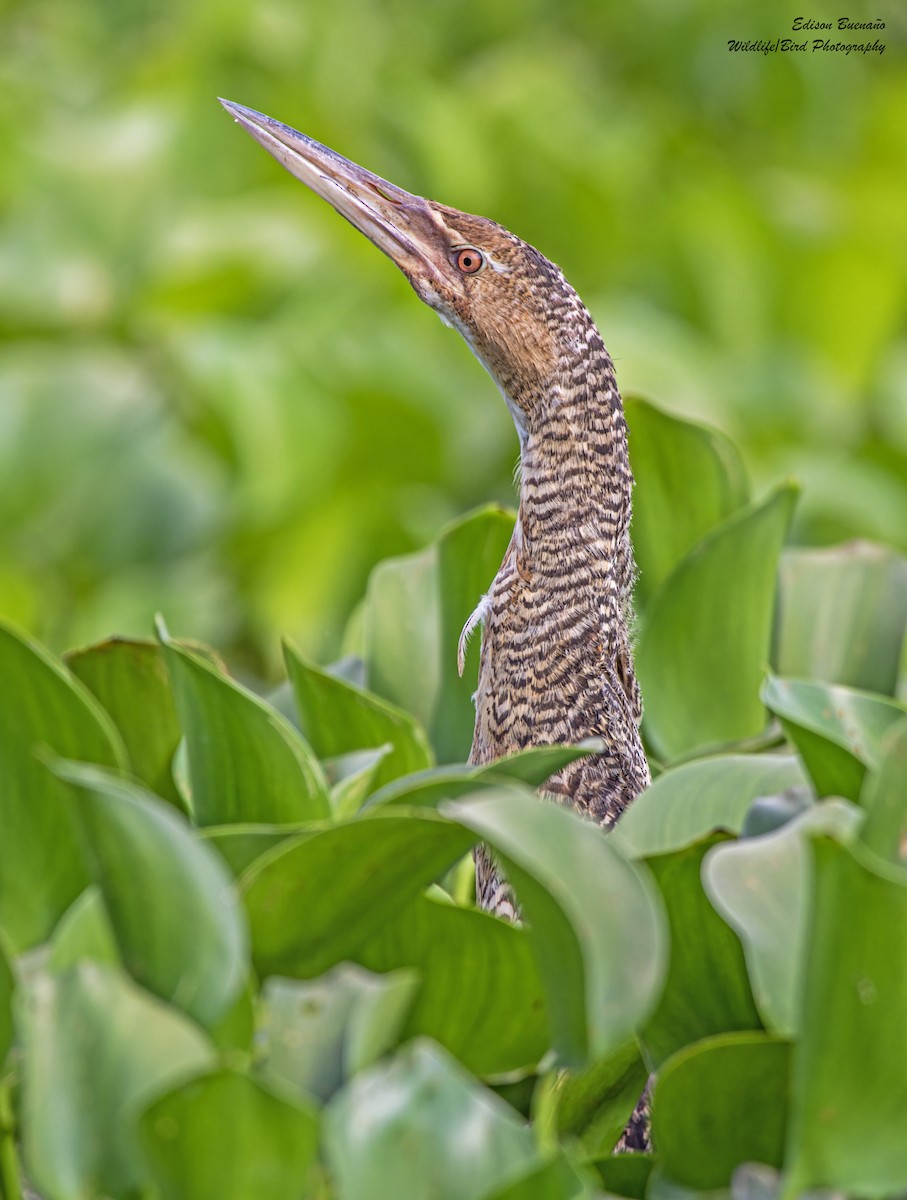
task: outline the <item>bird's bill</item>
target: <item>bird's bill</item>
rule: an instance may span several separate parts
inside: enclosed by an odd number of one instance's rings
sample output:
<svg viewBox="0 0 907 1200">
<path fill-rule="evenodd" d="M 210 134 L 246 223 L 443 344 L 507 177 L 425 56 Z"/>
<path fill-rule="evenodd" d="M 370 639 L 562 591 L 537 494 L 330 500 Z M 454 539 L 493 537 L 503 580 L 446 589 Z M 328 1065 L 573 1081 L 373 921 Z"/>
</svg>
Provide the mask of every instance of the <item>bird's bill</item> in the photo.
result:
<svg viewBox="0 0 907 1200">
<path fill-rule="evenodd" d="M 415 273 L 436 273 L 429 237 L 425 236 L 432 224 L 428 204 L 424 199 L 409 193 L 347 159 L 315 140 L 261 113 L 236 103 L 221 99 L 222 105 L 246 131 L 294 176 L 327 202 L 385 253 L 410 277 Z"/>
</svg>

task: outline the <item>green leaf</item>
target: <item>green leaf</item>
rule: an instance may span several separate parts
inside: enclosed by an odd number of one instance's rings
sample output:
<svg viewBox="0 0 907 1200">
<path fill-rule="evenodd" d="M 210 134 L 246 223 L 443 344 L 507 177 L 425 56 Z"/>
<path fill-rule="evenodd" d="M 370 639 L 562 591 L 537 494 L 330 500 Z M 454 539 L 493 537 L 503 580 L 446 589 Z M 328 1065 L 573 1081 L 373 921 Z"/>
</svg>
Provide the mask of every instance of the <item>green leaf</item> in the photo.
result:
<svg viewBox="0 0 907 1200">
<path fill-rule="evenodd" d="M 592 1164 L 609 1195 L 626 1197 L 630 1200 L 645 1200 L 648 1184 L 653 1168 L 653 1159 L 651 1155 L 636 1153 L 623 1153 L 598 1159 Z"/>
<path fill-rule="evenodd" d="M 748 488 L 742 461 L 733 443 L 717 430 L 674 416 L 637 397 L 625 399 L 631 464 L 636 482 L 633 503 L 632 537 L 639 573 L 636 594 L 642 608 L 661 584 L 698 541 L 748 501 Z"/>
<path fill-rule="evenodd" d="M 780 717 L 786 733 L 797 749 L 820 796 L 837 795 L 856 801 L 859 797 L 867 767 L 876 767 L 882 759 L 882 738 L 892 725 L 907 716 L 907 707 L 893 700 L 870 693 L 803 680 L 782 679 L 769 674 L 762 688 L 762 697 L 766 705 Z"/>
<path fill-rule="evenodd" d="M 333 760 L 333 764 L 342 763 L 347 769 L 331 788 L 331 803 L 334 813 L 339 817 L 352 816 L 362 808 L 367 798 L 375 791 L 382 760 L 393 750 L 392 744 L 388 743 L 373 750 L 357 751 L 338 759 Z"/>
<path fill-rule="evenodd" d="M 151 641 L 116 638 L 64 655 L 65 663 L 97 699 L 114 721 L 128 751 L 133 775 L 153 792 L 181 808 L 185 807 L 173 781 L 171 764 L 182 735 L 161 646 Z"/>
<path fill-rule="evenodd" d="M 847 848 L 825 838 L 814 841 L 815 887 L 807 941 L 802 1031 L 794 1064 L 791 1126 L 788 1139 L 789 1195 L 817 1186 L 867 1197 L 888 1196 L 902 1191 L 907 1177 L 907 1143 L 902 1120 L 907 1109 L 907 1022 L 904 1018 L 904 998 L 907 993 L 907 883 L 903 872 L 878 859 L 856 841 Z"/>
<path fill-rule="evenodd" d="M 270 1200 L 295 1200 L 307 1192 L 306 1179 L 316 1154 L 318 1135 L 318 1114 L 295 1101 L 278 1097 L 254 1080 L 235 1071 L 225 1070 L 192 1080 L 155 1101 L 142 1116 L 140 1127 L 142 1147 L 163 1200 L 248 1200 L 252 1197 L 266 1197 Z"/>
<path fill-rule="evenodd" d="M 51 774 L 40 755 L 49 749 L 59 755 L 125 770 L 127 756 L 113 724 L 88 691 L 43 648 L 6 625 L 0 624 L 0 817 L 0 923 L 16 952 L 46 939 L 59 918 L 90 881 L 68 788 Z"/>
<path fill-rule="evenodd" d="M 702 539 L 674 570 L 652 597 L 642 620 L 635 667 L 646 702 L 644 732 L 658 756 L 670 760 L 700 747 L 717 745 L 758 735 L 765 725 L 765 714 L 757 693 L 769 655 L 778 558 L 796 498 L 796 489 L 787 485 L 773 492 L 765 501 L 738 512 Z"/>
<path fill-rule="evenodd" d="M 288 840 L 257 859 L 240 881 L 252 932 L 253 961 L 260 975 L 279 974 L 308 979 L 349 957 L 392 913 L 461 857 L 476 838 L 428 810 L 393 811 L 348 821 Z"/>
<path fill-rule="evenodd" d="M 776 647 L 774 660 L 778 674 L 791 677 L 804 677 L 894 696 L 896 687 L 898 657 L 907 624 L 907 559 L 885 547 L 859 542 L 834 547 L 790 549 L 781 558 L 779 614 L 775 632 Z"/>
<path fill-rule="evenodd" d="M 670 932 L 670 950 L 667 974 L 658 1005 L 641 1032 L 650 1064 L 656 1068 L 679 1049 L 713 1034 L 758 1029 L 762 1026 L 753 999 L 741 944 L 735 932 L 719 917 L 702 889 L 701 872 L 703 859 L 712 847 L 725 839 L 715 835 L 678 851 L 646 860 L 662 894 Z"/>
<path fill-rule="evenodd" d="M 884 735 L 880 746 L 881 758 L 876 768 L 867 774 L 859 801 L 866 812 L 866 818 L 860 830 L 860 838 L 874 853 L 895 864 L 907 865 L 907 721 L 899 721 Z"/>
<path fill-rule="evenodd" d="M 305 662 L 289 644 L 285 642 L 284 651 L 289 677 L 293 687 L 303 733 L 320 758 L 333 758 L 355 751 L 370 749 L 390 744 L 392 748 L 381 760 L 373 782 L 377 787 L 399 776 L 432 766 L 432 755 L 424 730 L 409 714 L 380 698 Z"/>
<path fill-rule="evenodd" d="M 791 1053 L 790 1043 L 763 1033 L 735 1033 L 707 1039 L 684 1049 L 667 1062 L 657 1076 L 652 1099 L 652 1133 L 664 1171 L 675 1183 L 701 1191 L 727 1187 L 738 1164 L 753 1161 L 780 1167 L 784 1150 Z"/>
<path fill-rule="evenodd" d="M 535 1163 L 536 1154 L 531 1131 L 505 1103 L 481 1086 L 441 1049 L 426 1039 L 419 1039 L 400 1050 L 394 1059 L 356 1076 L 332 1101 L 324 1114 L 324 1146 L 339 1195 L 347 1200 L 425 1200 L 480 1200 Z"/>
<path fill-rule="evenodd" d="M 398 1043 L 419 984 L 413 972 L 399 971 L 380 976 L 346 963 L 329 973 L 309 982 L 272 977 L 265 982 L 262 993 L 262 1019 L 258 1042 L 258 1069 L 264 1080 L 326 1102 L 350 1076 L 369 1067 Z"/>
<path fill-rule="evenodd" d="M 61 763 L 56 769 L 59 776 L 84 792 L 78 798 L 78 809 L 89 843 L 92 866 L 124 964 L 136 981 L 207 1026 L 215 1024 L 238 996 L 248 971 L 248 946 L 244 915 L 227 872 L 217 855 L 194 836 L 182 817 L 162 801 L 131 784 L 108 775 L 96 768 Z"/>
<path fill-rule="evenodd" d="M 87 1196 L 120 1194 L 147 1186 L 151 1181 L 138 1147 L 136 1129 L 139 1113 L 151 1098 L 180 1080 L 212 1066 L 214 1048 L 191 1020 L 148 995 L 117 969 L 85 961 L 58 977 L 39 973 L 24 996 L 18 997 L 16 1023 L 23 1046 L 22 1137 L 28 1176 L 40 1192 L 60 1200 L 83 1200 Z"/>
<path fill-rule="evenodd" d="M 806 778 L 798 759 L 794 755 L 766 754 L 762 755 L 724 755 L 690 762 L 665 771 L 625 810 L 611 836 L 615 844 L 628 856 L 642 857 L 681 848 L 718 829 L 739 833 L 747 812 L 756 798 L 775 794 L 803 784 Z"/>
<path fill-rule="evenodd" d="M 526 1174 L 483 1197 L 482 1200 L 581 1200 L 592 1195 L 586 1183 L 563 1153 L 543 1164 L 532 1168 Z"/>
<path fill-rule="evenodd" d="M 540 1085 L 533 1100 L 533 1123 L 543 1144 L 576 1137 L 586 1155 L 611 1154 L 645 1087 L 649 1072 L 634 1038 L 616 1050 L 579 1071 L 562 1070 L 549 1073 Z"/>
<path fill-rule="evenodd" d="M 212 845 L 218 852 L 235 878 L 242 876 L 255 860 L 271 849 L 307 831 L 308 826 L 234 824 L 222 826 L 211 826 L 198 832 L 200 839 Z"/>
<path fill-rule="evenodd" d="M 820 831 L 843 838 L 851 836 L 860 819 L 856 808 L 837 799 L 820 803 L 772 833 L 714 847 L 702 867 L 703 885 L 714 907 L 741 936 L 755 1000 L 767 1027 L 777 1033 L 793 1037 L 802 1027 L 800 1005 L 807 949 L 809 904 L 813 884 L 809 836 Z"/>
<path fill-rule="evenodd" d="M 201 826 L 235 822 L 290 823 L 327 817 L 330 812 L 326 781 L 317 759 L 298 732 L 268 704 L 225 676 L 199 655 L 171 640 L 162 631 L 162 642 L 187 746 L 194 820 Z"/>
<path fill-rule="evenodd" d="M 603 832 L 568 809 L 546 802 L 531 793 L 503 788 L 497 793 L 480 793 L 474 798 L 444 803 L 440 810 L 474 831 L 491 847 L 513 886 L 529 925 L 532 944 L 547 997 L 554 1045 L 563 1065 L 579 1066 L 622 1045 L 653 1005 L 662 976 L 665 949 L 661 907 L 645 874 L 614 851 Z"/>
<path fill-rule="evenodd" d="M 538 788 L 553 774 L 580 757 L 601 751 L 603 744 L 599 739 L 588 739 L 578 746 L 557 745 L 530 747 L 480 766 L 453 765 L 434 768 L 394 780 L 370 796 L 365 807 L 371 808 L 389 804 L 435 807 L 444 799 L 454 799 L 471 792 L 482 786 L 496 786 L 514 780 Z"/>
<path fill-rule="evenodd" d="M 429 732 L 437 757 L 442 763 L 463 761 L 467 756 L 471 745 L 475 714 L 471 698 L 477 686 L 478 655 L 468 654 L 463 678 L 459 677 L 457 663 L 459 633 L 489 587 L 502 562 L 514 526 L 513 514 L 488 505 L 450 524 L 431 547 L 417 554 L 379 564 L 370 578 L 364 616 L 365 648 L 369 685 L 374 691 L 415 715 Z"/>
<path fill-rule="evenodd" d="M 476 1074 L 489 1076 L 511 1072 L 537 1063 L 548 1048 L 548 1022 L 544 992 L 526 931 L 472 909 L 466 909 L 418 896 L 392 913 L 354 953 L 355 960 L 377 972 L 411 966 L 423 981 L 406 1023 L 406 1036 L 427 1035 L 440 1043 Z"/>
<path fill-rule="evenodd" d="M 121 957 L 102 895 L 97 886 L 91 884 L 73 903 L 57 924 L 50 945 L 49 965 L 57 975 L 76 963 L 86 959 L 115 966 L 122 965 Z"/>
</svg>

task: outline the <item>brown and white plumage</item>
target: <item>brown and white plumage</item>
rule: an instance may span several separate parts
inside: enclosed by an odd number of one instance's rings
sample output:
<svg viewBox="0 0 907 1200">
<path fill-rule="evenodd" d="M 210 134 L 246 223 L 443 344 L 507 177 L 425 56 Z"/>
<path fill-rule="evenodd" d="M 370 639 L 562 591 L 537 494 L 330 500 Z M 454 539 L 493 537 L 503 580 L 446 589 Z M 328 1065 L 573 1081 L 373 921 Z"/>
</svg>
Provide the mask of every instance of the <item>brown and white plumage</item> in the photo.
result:
<svg viewBox="0 0 907 1200">
<path fill-rule="evenodd" d="M 236 104 L 222 102 L 235 119 L 283 165 L 328 202 L 394 260 L 422 299 L 460 332 L 496 382 L 514 418 L 520 442 L 520 506 L 514 534 L 499 571 L 468 625 L 483 624 L 472 762 L 483 763 L 530 745 L 577 742 L 592 736 L 603 739 L 605 752 L 576 762 L 547 781 L 544 791 L 608 827 L 650 779 L 638 729 L 642 706 L 632 664 L 628 619 L 634 567 L 629 535 L 632 484 L 623 411 L 611 361 L 591 316 L 557 267 L 502 226 L 408 193 L 283 124 Z M 511 918 L 516 912 L 509 890 L 484 852 L 477 855 L 477 896 L 481 906 Z"/>
</svg>

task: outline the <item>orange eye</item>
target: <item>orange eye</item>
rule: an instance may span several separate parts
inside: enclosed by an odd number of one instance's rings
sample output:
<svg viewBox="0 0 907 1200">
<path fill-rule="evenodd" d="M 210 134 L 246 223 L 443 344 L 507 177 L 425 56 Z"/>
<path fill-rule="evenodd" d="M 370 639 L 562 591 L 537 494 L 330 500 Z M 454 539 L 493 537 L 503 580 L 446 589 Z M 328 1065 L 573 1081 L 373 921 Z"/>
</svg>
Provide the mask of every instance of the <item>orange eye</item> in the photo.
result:
<svg viewBox="0 0 907 1200">
<path fill-rule="evenodd" d="M 454 261 L 457 268 L 464 274 L 476 274 L 484 265 L 484 258 L 480 251 L 472 247 L 465 247 L 456 251 L 454 257 Z"/>
</svg>

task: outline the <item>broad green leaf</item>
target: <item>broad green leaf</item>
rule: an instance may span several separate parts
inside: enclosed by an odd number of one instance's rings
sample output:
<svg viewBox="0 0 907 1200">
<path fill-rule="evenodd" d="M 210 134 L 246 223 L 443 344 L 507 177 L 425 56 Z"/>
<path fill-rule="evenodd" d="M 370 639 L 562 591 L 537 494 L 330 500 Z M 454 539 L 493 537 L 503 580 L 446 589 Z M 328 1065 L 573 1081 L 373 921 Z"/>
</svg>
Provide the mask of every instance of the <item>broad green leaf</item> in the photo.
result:
<svg viewBox="0 0 907 1200">
<path fill-rule="evenodd" d="M 544 992 L 527 932 L 473 909 L 466 909 L 420 896 L 394 911 L 354 953 L 355 960 L 377 972 L 402 967 L 415 968 L 422 982 L 405 1027 L 407 1036 L 427 1035 L 444 1046 L 477 1075 L 498 1075 L 536 1064 L 548 1048 L 548 1022 Z"/>
<path fill-rule="evenodd" d="M 252 932 L 253 960 L 260 975 L 278 974 L 307 979 L 350 957 L 357 947 L 402 905 L 458 860 L 475 841 L 475 836 L 428 810 L 396 810 L 358 818 L 291 839 L 258 858 L 240 881 Z"/>
<path fill-rule="evenodd" d="M 880 746 L 881 758 L 876 768 L 867 774 L 859 801 L 866 812 L 866 817 L 860 830 L 861 840 L 879 856 L 893 863 L 907 865 L 907 721 L 898 721 L 883 738 Z"/>
<path fill-rule="evenodd" d="M 161 646 L 152 641 L 116 638 L 64 655 L 65 663 L 97 699 L 114 721 L 127 748 L 133 775 L 153 792 L 181 808 L 183 804 L 173 780 L 171 764 L 182 735 Z"/>
<path fill-rule="evenodd" d="M 471 698 L 477 686 L 478 656 L 475 651 L 467 656 L 463 678 L 459 678 L 457 660 L 459 639 L 462 628 L 489 587 L 502 562 L 513 528 L 513 515 L 491 505 L 464 516 L 447 527 L 433 545 L 417 554 L 382 563 L 372 572 L 363 617 L 369 688 L 416 716 L 429 732 L 438 759 L 443 763 L 463 761 L 470 751 L 475 715 Z"/>
<path fill-rule="evenodd" d="M 409 714 L 380 698 L 305 662 L 289 644 L 285 643 L 284 652 L 289 677 L 294 689 L 303 733 L 320 758 L 324 759 L 390 744 L 392 748 L 382 759 L 376 771 L 374 782 L 376 787 L 400 776 L 432 766 L 432 755 L 424 730 Z"/>
<path fill-rule="evenodd" d="M 349 1077 L 369 1067 L 398 1043 L 419 984 L 417 976 L 407 970 L 377 975 L 346 963 L 327 974 L 307 982 L 273 977 L 265 981 L 262 994 L 257 1068 L 264 1080 L 326 1102 Z"/>
<path fill-rule="evenodd" d="M 221 826 L 211 826 L 198 832 L 200 839 L 214 847 L 224 860 L 233 876 L 238 879 L 258 857 L 291 838 L 297 837 L 306 832 L 307 826 L 233 824 Z"/>
<path fill-rule="evenodd" d="M 779 590 L 779 614 L 775 632 L 776 647 L 773 661 L 780 676 L 809 678 L 894 696 L 896 687 L 898 657 L 907 622 L 907 560 L 886 547 L 860 542 L 834 547 L 789 549 L 782 555 Z"/>
<path fill-rule="evenodd" d="M 377 564 L 369 577 L 365 601 L 361 609 L 363 656 L 366 662 L 367 686 L 371 691 L 412 714 L 426 730 L 430 727 L 437 702 L 441 669 L 437 545 L 433 544 L 416 553 L 385 560 Z"/>
<path fill-rule="evenodd" d="M 177 708 L 186 739 L 194 819 L 200 827 L 234 822 L 291 823 L 327 817 L 330 811 L 326 782 L 321 767 L 308 745 L 288 721 L 258 697 L 225 676 L 196 653 L 161 634 Z"/>
<path fill-rule="evenodd" d="M 193 1079 L 155 1101 L 142 1116 L 140 1126 L 141 1145 L 163 1200 L 250 1200 L 254 1197 L 266 1197 L 270 1200 L 296 1200 L 307 1192 L 306 1179 L 317 1150 L 318 1113 L 294 1100 L 280 1098 L 253 1079 L 228 1069 L 216 1073 Z"/>
<path fill-rule="evenodd" d="M 754 1003 L 741 944 L 735 932 L 717 915 L 702 888 L 701 877 L 702 860 L 713 846 L 724 839 L 717 834 L 678 851 L 647 859 L 647 864 L 661 892 L 668 920 L 670 941 L 667 975 L 657 1006 L 641 1032 L 649 1063 L 656 1068 L 681 1048 L 709 1036 L 729 1032 L 759 1029 L 762 1025 Z"/>
<path fill-rule="evenodd" d="M 139 983 L 208 1027 L 217 1021 L 237 998 L 248 971 L 248 939 L 244 916 L 228 873 L 218 856 L 195 836 L 183 818 L 162 801 L 130 783 L 78 764 L 59 764 L 56 773 L 83 793 L 75 798 L 90 848 L 89 855 L 124 965 Z"/>
<path fill-rule="evenodd" d="M 564 1066 L 579 1066 L 620 1046 L 649 1013 L 662 978 L 665 954 L 663 918 L 658 899 L 645 873 L 615 853 L 603 832 L 568 809 L 544 801 L 529 792 L 502 789 L 497 793 L 479 793 L 475 798 L 443 803 L 441 811 L 474 831 L 490 846 L 511 882 L 528 923 L 533 949 L 547 996 L 553 1043 Z"/>
<path fill-rule="evenodd" d="M 823 837 L 814 841 L 815 883 L 807 941 L 802 1031 L 794 1063 L 791 1124 L 788 1139 L 789 1195 L 818 1186 L 870 1198 L 901 1193 L 907 1178 L 907 1140 L 904 1136 L 904 1115 L 907 1110 L 907 1021 L 903 1018 L 907 984 L 907 882 L 902 871 L 877 858 L 856 840 L 848 848 Z"/>
<path fill-rule="evenodd" d="M 558 745 L 531 747 L 480 766 L 456 765 L 444 766 L 412 774 L 393 781 L 371 795 L 366 804 L 367 809 L 388 804 L 436 807 L 443 799 L 453 799 L 473 791 L 482 785 L 495 786 L 515 780 L 539 788 L 550 776 L 578 758 L 601 751 L 603 744 L 599 739 L 590 739 L 577 746 L 562 746 Z"/>
<path fill-rule="evenodd" d="M 802 680 L 783 679 L 769 674 L 760 693 L 766 705 L 780 718 L 788 736 L 798 751 L 820 796 L 838 795 L 854 801 L 858 800 L 867 767 L 876 767 L 882 758 L 881 740 L 891 726 L 907 716 L 907 706 L 885 697 L 853 689 Z"/>
<path fill-rule="evenodd" d="M 562 1152 L 544 1164 L 530 1168 L 526 1174 L 483 1196 L 482 1200 L 583 1200 L 594 1195 L 589 1186 Z"/>
<path fill-rule="evenodd" d="M 778 558 L 796 498 L 795 488 L 786 485 L 772 493 L 765 501 L 736 513 L 697 543 L 652 596 L 642 620 L 635 665 L 646 703 L 643 732 L 657 755 L 669 761 L 696 748 L 722 744 L 758 735 L 765 725 L 765 714 L 759 698 L 759 687 L 769 655 Z"/>
<path fill-rule="evenodd" d="M 458 643 L 462 629 L 491 584 L 500 567 L 513 531 L 514 514 L 489 507 L 461 519 L 444 530 L 438 542 L 438 591 L 440 606 L 440 628 L 439 647 L 441 658 L 439 695 L 431 728 L 432 741 L 440 763 L 462 761 L 469 755 L 476 715 L 472 699 L 478 685 L 478 629 L 476 633 L 476 646 L 467 654 L 462 679 L 457 670 Z"/>
<path fill-rule="evenodd" d="M 625 399 L 631 464 L 636 482 L 633 501 L 632 536 L 639 574 L 636 592 L 641 607 L 700 539 L 748 501 L 748 488 L 742 461 L 733 443 L 717 430 L 674 416 L 637 397 Z"/>
<path fill-rule="evenodd" d="M 425 1200 L 481 1200 L 530 1167 L 537 1160 L 532 1132 L 510 1107 L 481 1086 L 438 1046 L 426 1039 L 419 1039 L 402 1048 L 393 1059 L 356 1076 L 332 1101 L 324 1113 L 324 1146 L 340 1200 Z"/>
<path fill-rule="evenodd" d="M 762 755 L 724 755 L 694 761 L 664 771 L 623 813 L 611 836 L 622 852 L 636 858 L 680 849 L 717 829 L 739 832 L 751 804 L 757 797 L 773 795 L 805 783 L 805 776 L 798 759 L 794 755 L 766 754 Z"/>
<path fill-rule="evenodd" d="M 84 961 L 59 976 L 38 973 L 25 996 L 17 997 L 16 1025 L 23 1045 L 22 1135 L 27 1174 L 41 1194 L 60 1200 L 84 1200 L 85 1196 L 118 1195 L 150 1185 L 148 1170 L 139 1152 L 136 1127 L 140 1111 L 156 1094 L 213 1065 L 214 1051 L 208 1040 L 192 1020 L 147 994 L 118 969 Z"/>
<path fill-rule="evenodd" d="M 334 763 L 342 762 L 346 769 L 343 774 L 331 788 L 331 804 L 333 812 L 339 817 L 351 816 L 361 809 L 367 797 L 376 790 L 376 784 L 382 760 L 394 749 L 389 742 L 372 750 L 354 752 L 338 760 L 333 760 Z M 325 764 L 328 771 L 331 764 Z"/>
<path fill-rule="evenodd" d="M 13 1029 L 12 1006 L 16 983 L 9 957 L 0 939 L 0 1078 L 2 1078 L 4 1064 L 13 1039 Z"/>
<path fill-rule="evenodd" d="M 608 1195 L 625 1197 L 629 1200 L 644 1200 L 654 1163 L 651 1155 L 638 1153 L 624 1153 L 594 1160 L 592 1164 L 603 1184 Z"/>
<path fill-rule="evenodd" d="M 807 949 L 810 898 L 812 890 L 812 860 L 808 838 L 819 831 L 846 839 L 852 835 L 859 820 L 859 811 L 842 800 L 823 801 L 772 833 L 716 846 L 703 864 L 703 884 L 711 902 L 738 933 L 742 941 L 754 997 L 766 1026 L 777 1033 L 792 1037 L 802 1028 L 800 1006 Z"/>
<path fill-rule="evenodd" d="M 575 1138 L 581 1143 L 585 1155 L 611 1154 L 645 1087 L 649 1072 L 642 1058 L 636 1039 L 631 1039 L 623 1046 L 579 1071 L 560 1070 L 549 1073 L 540 1084 L 533 1099 L 533 1123 L 543 1143 Z"/>
<path fill-rule="evenodd" d="M 652 1133 L 663 1169 L 676 1184 L 701 1191 L 727 1187 L 738 1164 L 753 1161 L 780 1167 L 783 1158 L 791 1061 L 791 1044 L 762 1032 L 726 1034 L 704 1040 L 684 1049 L 667 1062 L 657 1076 L 652 1099 Z"/>
<path fill-rule="evenodd" d="M 85 959 L 117 966 L 122 965 L 121 957 L 101 892 L 96 885 L 90 885 L 73 903 L 57 924 L 50 943 L 49 965 L 57 975 L 70 966 Z"/>
<path fill-rule="evenodd" d="M 111 721 L 87 690 L 42 647 L 6 625 L 0 624 L 0 825 L 0 923 L 16 952 L 46 939 L 60 917 L 90 881 L 68 787 L 52 775 L 42 758 L 48 752 L 125 770 L 127 754 Z"/>
</svg>

